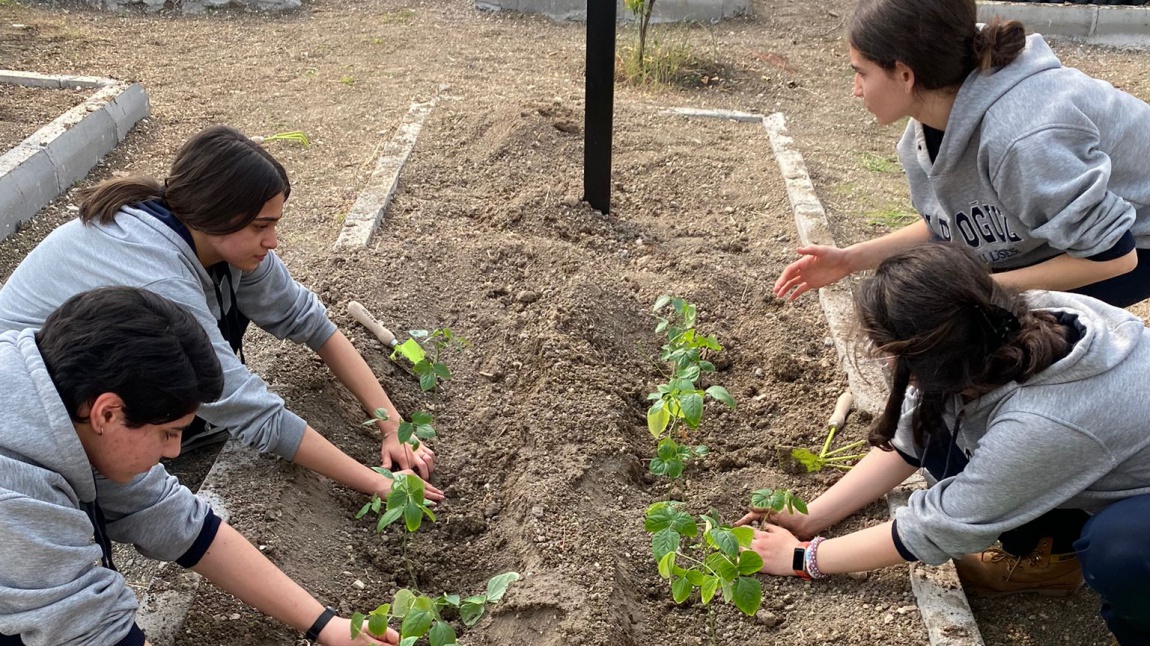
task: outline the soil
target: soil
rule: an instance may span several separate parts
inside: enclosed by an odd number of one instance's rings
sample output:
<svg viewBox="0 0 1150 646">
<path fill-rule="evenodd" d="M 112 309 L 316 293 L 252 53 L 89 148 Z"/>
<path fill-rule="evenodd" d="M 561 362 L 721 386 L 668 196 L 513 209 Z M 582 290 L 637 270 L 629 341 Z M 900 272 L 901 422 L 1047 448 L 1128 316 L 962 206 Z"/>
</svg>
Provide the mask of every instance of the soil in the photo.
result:
<svg viewBox="0 0 1150 646">
<path fill-rule="evenodd" d="M 899 127 L 880 127 L 850 95 L 851 74 L 841 36 L 849 1 L 760 0 L 752 18 L 709 26 L 657 27 L 662 43 L 689 46 L 700 61 L 688 87 L 617 88 L 612 210 L 604 216 L 581 202 L 584 27 L 527 16 L 478 12 L 465 0 L 426 2 L 315 0 L 297 12 L 279 16 L 226 12 L 205 17 L 121 16 L 0 4 L 0 68 L 106 76 L 143 82 L 154 110 L 82 185 L 129 171 L 162 176 L 177 146 L 202 127 L 224 121 L 256 136 L 303 129 L 313 144 L 267 143 L 292 176 L 293 192 L 281 226 L 280 253 L 299 281 L 316 291 L 380 377 L 402 413 L 433 408 L 440 434 L 435 482 L 449 494 L 411 548 L 415 576 L 424 591 L 476 593 L 490 575 L 513 569 L 525 575 L 490 616 L 465 635 L 466 644 L 705 644 L 706 609 L 694 603 L 675 606 L 651 559 L 641 517 L 646 506 L 667 496 L 666 485 L 645 474 L 654 445 L 644 425 L 645 396 L 661 379 L 650 304 L 670 292 L 699 304 L 699 327 L 724 345 L 713 380 L 736 395 L 738 412 L 710 404 L 698 439 L 713 451 L 685 474 L 690 510 L 737 517 L 755 487 L 788 487 L 809 500 L 834 481 L 834 474 L 789 474 L 776 459 L 779 447 L 819 445 L 835 399 L 845 385 L 815 298 L 783 305 L 769 288 L 794 251 L 794 225 L 765 131 L 758 125 L 664 116 L 660 109 L 681 106 L 784 113 L 842 245 L 882 233 L 912 213 L 894 153 Z M 288 573 L 341 612 L 371 609 L 411 582 L 400 560 L 400 537 L 353 518 L 365 498 L 281 461 L 265 458 L 222 491 L 235 525 Z M 836 577 L 816 584 L 763 576 L 764 610 L 753 620 L 718 604 L 719 643 L 928 644 L 903 567 L 864 577 Z M 378 458 L 378 439 L 358 424 L 364 414 L 308 350 L 252 333 L 248 361 L 313 426 L 364 463 Z M 1085 591 L 1067 600 L 1024 598 L 973 604 L 987 645 L 1107 644 L 1095 594 Z M 429 117 L 379 234 L 367 250 L 332 253 L 345 214 L 411 101 L 441 98 Z M 447 326 L 473 341 L 469 349 L 447 356 L 455 377 L 434 401 L 344 311 L 351 298 L 360 301 L 393 330 Z M 298 644 L 299 635 L 208 586 L 202 586 L 178 644 Z M 1147 99 L 1146 54 L 1059 43 L 1066 60 Z M 0 279 L 50 230 L 76 214 L 69 192 L 0 246 Z M 877 504 L 828 532 L 831 536 L 880 522 L 887 513 Z M 0 92 L 0 106 L 23 116 L 24 104 Z M 201 463 L 171 468 L 193 481 Z M 855 422 L 840 441 L 861 438 L 863 424 Z"/>
<path fill-rule="evenodd" d="M 15 146 L 32 134 L 41 126 L 49 122 L 67 110 L 84 101 L 92 91 L 88 90 L 36 88 L 0 83 L 0 154 Z"/>
</svg>

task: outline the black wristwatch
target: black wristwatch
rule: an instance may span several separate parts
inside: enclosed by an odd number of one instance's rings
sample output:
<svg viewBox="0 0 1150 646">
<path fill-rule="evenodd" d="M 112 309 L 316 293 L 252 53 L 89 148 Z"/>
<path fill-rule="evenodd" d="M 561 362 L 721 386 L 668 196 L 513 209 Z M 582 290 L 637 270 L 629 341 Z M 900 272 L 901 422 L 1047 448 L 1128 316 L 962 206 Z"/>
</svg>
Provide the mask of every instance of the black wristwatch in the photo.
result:
<svg viewBox="0 0 1150 646">
<path fill-rule="evenodd" d="M 337 611 L 333 608 L 328 606 L 324 610 L 308 630 L 305 635 L 306 639 L 313 642 L 318 641 L 319 634 L 325 628 L 332 618 L 337 615 Z"/>
<path fill-rule="evenodd" d="M 811 580 L 812 578 L 806 570 L 805 564 L 806 548 L 811 544 L 808 542 L 803 542 L 794 548 L 792 563 L 792 568 L 795 573 L 795 575 L 806 580 Z"/>
</svg>

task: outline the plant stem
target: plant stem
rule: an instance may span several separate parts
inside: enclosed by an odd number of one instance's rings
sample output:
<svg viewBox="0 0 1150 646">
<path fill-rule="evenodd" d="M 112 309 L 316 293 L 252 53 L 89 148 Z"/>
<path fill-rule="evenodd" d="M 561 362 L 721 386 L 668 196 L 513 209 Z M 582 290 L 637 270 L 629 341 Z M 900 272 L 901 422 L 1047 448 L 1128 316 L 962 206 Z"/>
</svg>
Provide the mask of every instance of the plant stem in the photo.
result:
<svg viewBox="0 0 1150 646">
<path fill-rule="evenodd" d="M 709 604 L 707 606 L 707 620 L 708 632 L 710 639 L 710 644 L 713 646 L 717 646 L 717 632 L 714 607 Z"/>
</svg>

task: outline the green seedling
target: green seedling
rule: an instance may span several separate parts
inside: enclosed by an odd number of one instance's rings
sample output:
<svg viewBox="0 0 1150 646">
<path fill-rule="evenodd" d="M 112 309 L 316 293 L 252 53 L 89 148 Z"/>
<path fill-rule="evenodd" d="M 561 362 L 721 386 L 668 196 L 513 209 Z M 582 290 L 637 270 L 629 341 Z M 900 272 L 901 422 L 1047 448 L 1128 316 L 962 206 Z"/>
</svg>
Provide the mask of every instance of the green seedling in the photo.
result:
<svg viewBox="0 0 1150 646">
<path fill-rule="evenodd" d="M 892 173 L 899 171 L 900 167 L 897 161 L 888 157 L 879 155 L 869 152 L 862 152 L 860 162 L 863 168 L 871 172 Z"/>
<path fill-rule="evenodd" d="M 649 470 L 656 475 L 678 478 L 682 473 L 687 460 L 708 454 L 707 446 L 689 444 L 687 432 L 698 428 L 702 420 L 706 396 L 719 401 L 734 410 L 737 406 L 730 394 L 723 386 L 713 385 L 704 390 L 695 386 L 702 374 L 715 372 L 715 365 L 704 358 L 704 352 L 717 352 L 723 349 L 714 337 L 699 334 L 695 328 L 697 307 L 678 297 L 661 296 L 656 302 L 653 309 L 656 313 L 667 311 L 666 317 L 661 315 L 655 330 L 657 334 L 665 334 L 667 341 L 661 348 L 659 358 L 670 365 L 670 377 L 666 383 L 658 386 L 656 392 L 648 394 L 648 400 L 653 402 L 649 408 L 646 416 L 649 432 L 658 440 L 657 455 L 649 465 Z"/>
<path fill-rule="evenodd" d="M 398 520 L 402 518 L 404 522 L 402 557 L 414 588 L 418 587 L 408 554 L 410 538 L 420 528 L 425 517 L 434 522 L 436 517 L 429 507 L 425 498 L 425 485 L 422 479 L 412 474 L 394 474 L 388 470 L 375 466 L 374 470 L 393 480 L 393 485 L 385 500 L 376 495 L 355 515 L 358 520 L 370 512 L 379 515 L 376 527 L 377 533 L 381 533 Z"/>
<path fill-rule="evenodd" d="M 251 138 L 258 143 L 264 143 L 276 141 L 285 141 L 298 143 L 306 149 L 311 147 L 310 141 L 306 134 L 302 131 L 288 131 L 274 134 L 267 136 L 259 136 Z"/>
<path fill-rule="evenodd" d="M 356 78 L 352 75 L 340 75 L 339 82 L 348 86 L 353 86 L 356 82 Z"/>
<path fill-rule="evenodd" d="M 418 449 L 422 441 L 438 437 L 432 424 L 435 418 L 429 413 L 417 411 L 412 413 L 410 421 L 401 419 L 398 428 L 397 435 L 400 442 L 408 444 L 414 449 Z M 372 426 L 389 419 L 386 409 L 378 408 L 373 411 L 371 418 L 362 422 L 363 426 Z"/>
<path fill-rule="evenodd" d="M 774 490 L 765 488 L 754 491 L 751 496 L 750 503 L 751 507 L 759 510 L 779 512 L 785 510 L 792 514 L 797 513 L 808 514 L 806 503 L 788 490 Z"/>
<path fill-rule="evenodd" d="M 487 581 L 485 593 L 461 599 L 460 595 L 446 593 L 435 598 L 430 597 L 408 589 L 399 589 L 391 604 L 383 604 L 368 614 L 354 613 L 351 618 L 351 636 L 354 640 L 366 627 L 367 632 L 377 638 L 384 637 L 390 621 L 394 619 L 400 622 L 400 646 L 413 646 L 426 636 L 429 646 L 450 646 L 458 644 L 456 630 L 445 618 L 446 611 L 457 613 L 460 621 L 465 627 L 473 626 L 482 618 L 488 605 L 496 603 L 503 598 L 510 584 L 521 577 L 517 572 L 508 572 L 494 576 Z"/>
<path fill-rule="evenodd" d="M 853 405 L 853 394 L 848 390 L 839 396 L 836 402 L 836 406 L 828 422 L 828 433 L 820 452 L 816 454 L 805 448 L 797 448 L 792 451 L 791 456 L 806 468 L 807 472 L 818 472 L 825 468 L 833 468 L 843 470 L 850 470 L 853 462 L 865 457 L 865 453 L 852 454 L 851 452 L 859 449 L 866 445 L 866 440 L 858 440 L 832 451 L 830 447 L 836 434 L 845 424 L 848 415 Z"/>
<path fill-rule="evenodd" d="M 636 18 L 638 25 L 638 45 L 635 52 L 635 60 L 640 69 L 645 71 L 647 67 L 647 61 L 645 53 L 651 18 L 655 0 L 625 0 L 626 7 Z"/>
<path fill-rule="evenodd" d="M 440 361 L 440 356 L 443 351 L 449 348 L 461 349 L 470 345 L 468 340 L 455 334 L 448 328 L 442 328 L 431 331 L 423 330 L 409 330 L 410 338 L 395 347 L 390 359 L 395 360 L 397 356 L 404 356 L 412 365 L 412 369 L 419 378 L 421 390 L 428 391 L 436 389 L 440 380 L 447 381 L 452 378 L 452 373 L 445 363 Z M 431 356 L 428 355 L 425 345 L 430 346 Z"/>
</svg>

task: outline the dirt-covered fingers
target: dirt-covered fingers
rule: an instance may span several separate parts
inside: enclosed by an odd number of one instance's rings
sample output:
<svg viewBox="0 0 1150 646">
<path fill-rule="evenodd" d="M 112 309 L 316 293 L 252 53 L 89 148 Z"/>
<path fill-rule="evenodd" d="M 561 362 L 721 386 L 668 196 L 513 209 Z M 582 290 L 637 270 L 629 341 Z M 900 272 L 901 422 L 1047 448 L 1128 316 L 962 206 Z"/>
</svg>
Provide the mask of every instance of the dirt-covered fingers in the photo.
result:
<svg viewBox="0 0 1150 646">
<path fill-rule="evenodd" d="M 787 529 L 771 524 L 765 523 L 762 530 L 756 530 L 750 547 L 763 559 L 764 564 L 761 571 L 773 575 L 784 576 L 793 575 L 792 564 L 794 549 L 800 543 Z"/>
<path fill-rule="evenodd" d="M 762 520 L 765 516 L 765 512 L 753 509 L 736 521 L 734 522 L 734 526 L 742 526 Z"/>
<path fill-rule="evenodd" d="M 424 483 L 424 496 L 426 500 L 434 502 L 442 501 L 445 497 L 444 493 L 421 477 Z M 410 469 L 395 472 L 398 475 L 415 475 L 419 477 L 417 473 Z"/>
</svg>

